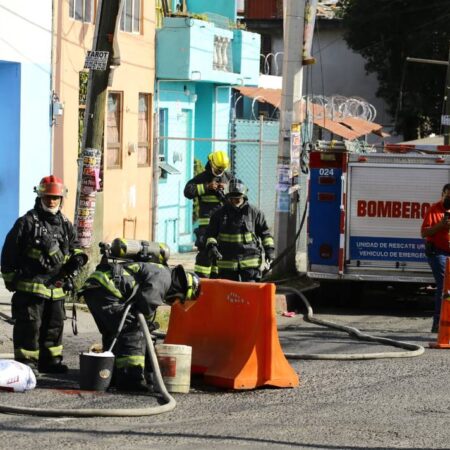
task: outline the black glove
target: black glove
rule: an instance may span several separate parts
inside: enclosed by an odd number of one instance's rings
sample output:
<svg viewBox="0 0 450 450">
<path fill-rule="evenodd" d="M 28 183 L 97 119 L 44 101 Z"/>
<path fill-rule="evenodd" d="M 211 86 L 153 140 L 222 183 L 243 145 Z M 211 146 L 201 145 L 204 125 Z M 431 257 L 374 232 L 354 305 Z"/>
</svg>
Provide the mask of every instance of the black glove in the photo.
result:
<svg viewBox="0 0 450 450">
<path fill-rule="evenodd" d="M 68 261 L 64 264 L 63 271 L 68 275 L 72 274 L 76 272 L 87 263 L 88 258 L 86 254 L 82 253 L 80 253 L 71 256 Z"/>
<path fill-rule="evenodd" d="M 222 254 L 219 251 L 216 245 L 214 245 L 210 247 L 208 251 L 208 255 L 209 259 L 213 262 L 218 260 L 222 260 L 223 258 Z"/>
<path fill-rule="evenodd" d="M 6 289 L 10 292 L 14 292 L 16 290 L 16 286 L 14 281 L 10 281 L 6 282 L 5 280 L 5 284 L 4 282 Z"/>
</svg>

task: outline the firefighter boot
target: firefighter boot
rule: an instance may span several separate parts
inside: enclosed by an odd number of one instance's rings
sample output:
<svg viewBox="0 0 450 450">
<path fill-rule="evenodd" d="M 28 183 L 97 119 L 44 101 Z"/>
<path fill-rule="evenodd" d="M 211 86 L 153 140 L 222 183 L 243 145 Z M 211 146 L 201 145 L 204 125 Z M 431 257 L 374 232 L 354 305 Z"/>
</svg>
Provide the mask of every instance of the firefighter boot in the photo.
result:
<svg viewBox="0 0 450 450">
<path fill-rule="evenodd" d="M 39 360 L 38 369 L 40 373 L 59 374 L 64 374 L 68 372 L 68 366 L 62 363 L 62 357 L 53 358 L 48 360 L 47 359 L 43 360 Z"/>
<path fill-rule="evenodd" d="M 144 376 L 144 369 L 140 366 L 130 366 L 128 367 L 120 368 L 116 369 L 116 386 L 117 390 L 137 392 L 147 392 L 148 388 Z"/>
</svg>

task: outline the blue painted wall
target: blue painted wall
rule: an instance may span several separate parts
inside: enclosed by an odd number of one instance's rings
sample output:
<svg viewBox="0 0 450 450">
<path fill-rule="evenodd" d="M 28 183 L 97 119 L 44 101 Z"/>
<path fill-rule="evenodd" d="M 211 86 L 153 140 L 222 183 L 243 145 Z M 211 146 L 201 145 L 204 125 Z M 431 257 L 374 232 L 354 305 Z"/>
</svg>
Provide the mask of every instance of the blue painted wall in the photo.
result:
<svg viewBox="0 0 450 450">
<path fill-rule="evenodd" d="M 0 147 L 0 201 L 2 205 L 2 219 L 0 223 L 0 247 L 3 246 L 5 236 L 17 218 L 33 207 L 36 196 L 32 188 L 37 185 L 42 177 L 50 174 L 51 166 L 51 130 L 49 118 L 50 67 L 29 63 L 13 63 L 0 61 L 0 132 L 2 143 Z"/>
<path fill-rule="evenodd" d="M 194 13 L 205 13 L 210 12 L 224 16 L 228 17 L 230 20 L 235 21 L 237 16 L 236 1 L 232 0 L 187 0 L 188 11 Z"/>
<path fill-rule="evenodd" d="M 35 195 L 32 188 L 37 185 L 42 177 L 51 174 L 51 137 L 50 114 L 50 78 L 51 68 L 40 64 L 21 63 L 21 122 L 20 139 L 21 145 L 20 156 L 21 160 L 20 167 L 20 188 L 19 213 L 22 214 L 28 210 L 34 205 Z"/>
<path fill-rule="evenodd" d="M 2 218 L 0 221 L 0 247 L 2 246 L 7 233 L 17 218 L 19 213 L 19 184 L 20 180 L 19 176 L 20 160 L 20 64 L 0 62 L 0 97 L 2 100 L 0 103 L 0 136 L 2 136 L 2 144 L 0 147 L 0 203 L 2 206 Z"/>
</svg>

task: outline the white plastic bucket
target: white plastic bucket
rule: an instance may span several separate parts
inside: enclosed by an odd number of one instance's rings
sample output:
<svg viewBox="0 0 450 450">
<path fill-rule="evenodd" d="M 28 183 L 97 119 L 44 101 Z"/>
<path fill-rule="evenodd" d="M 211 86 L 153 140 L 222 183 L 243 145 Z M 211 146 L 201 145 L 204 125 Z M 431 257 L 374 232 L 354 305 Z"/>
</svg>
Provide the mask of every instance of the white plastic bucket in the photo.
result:
<svg viewBox="0 0 450 450">
<path fill-rule="evenodd" d="M 191 369 L 192 347 L 184 345 L 160 344 L 155 345 L 155 349 L 161 373 L 166 387 L 169 392 L 182 393 L 188 393 L 190 388 Z"/>
</svg>

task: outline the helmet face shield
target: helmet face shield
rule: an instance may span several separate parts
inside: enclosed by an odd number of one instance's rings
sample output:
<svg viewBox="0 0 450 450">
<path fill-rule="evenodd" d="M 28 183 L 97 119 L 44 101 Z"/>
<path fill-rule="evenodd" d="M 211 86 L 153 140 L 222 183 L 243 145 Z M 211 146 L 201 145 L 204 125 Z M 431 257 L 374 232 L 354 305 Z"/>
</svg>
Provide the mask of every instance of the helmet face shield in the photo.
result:
<svg viewBox="0 0 450 450">
<path fill-rule="evenodd" d="M 235 198 L 242 198 L 247 199 L 247 188 L 241 180 L 237 179 L 230 180 L 228 192 L 226 195 L 227 200 L 228 199 Z"/>
</svg>

